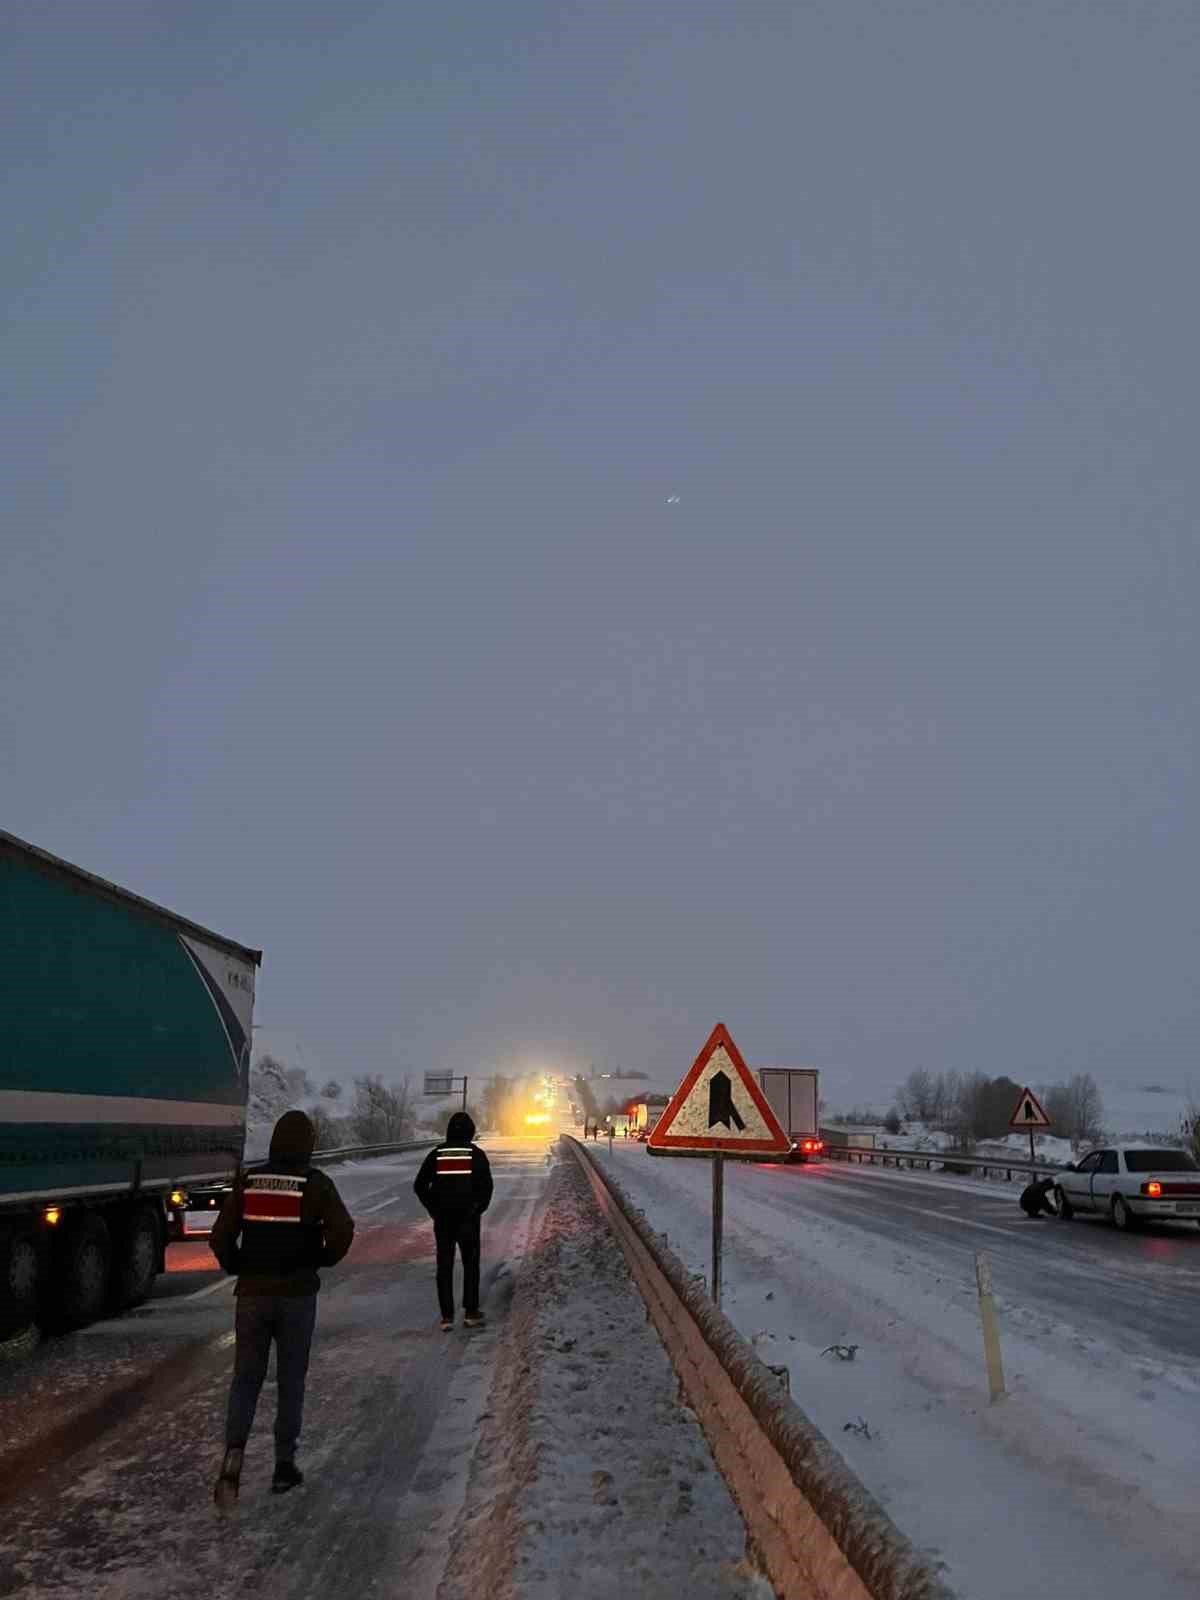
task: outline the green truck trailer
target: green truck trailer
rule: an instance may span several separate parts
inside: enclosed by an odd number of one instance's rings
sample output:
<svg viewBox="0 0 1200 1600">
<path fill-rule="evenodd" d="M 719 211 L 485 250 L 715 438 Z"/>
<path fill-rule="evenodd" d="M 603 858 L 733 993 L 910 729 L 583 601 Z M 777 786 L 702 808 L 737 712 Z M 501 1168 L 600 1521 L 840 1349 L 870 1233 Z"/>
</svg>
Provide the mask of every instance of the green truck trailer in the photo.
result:
<svg viewBox="0 0 1200 1600">
<path fill-rule="evenodd" d="M 0 830 L 0 1282 L 0 1339 L 38 1320 L 75 1327 L 145 1298 L 164 1261 L 168 1232 L 190 1185 L 227 1180 L 243 1155 L 255 979 L 262 954 L 209 931 Z"/>
</svg>

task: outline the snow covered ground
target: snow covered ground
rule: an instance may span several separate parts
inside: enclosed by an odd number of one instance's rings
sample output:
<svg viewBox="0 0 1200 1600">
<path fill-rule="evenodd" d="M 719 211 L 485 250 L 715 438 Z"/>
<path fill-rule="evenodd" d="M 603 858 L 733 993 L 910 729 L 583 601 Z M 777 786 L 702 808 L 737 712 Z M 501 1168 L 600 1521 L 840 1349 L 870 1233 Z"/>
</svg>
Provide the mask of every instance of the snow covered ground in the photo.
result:
<svg viewBox="0 0 1200 1600">
<path fill-rule="evenodd" d="M 997 1283 L 1008 1397 L 989 1407 L 971 1249 L 1009 1231 L 1007 1209 L 954 1249 L 933 1258 L 873 1229 L 871 1210 L 836 1214 L 805 1207 L 804 1170 L 743 1168 L 732 1162 L 726 1169 L 725 1311 L 771 1364 L 788 1364 L 794 1396 L 917 1545 L 945 1563 L 951 1584 L 974 1600 L 1018 1600 L 1049 1589 L 1113 1600 L 1130 1592 L 1153 1592 L 1158 1600 L 1193 1600 L 1200 1587 L 1200 1529 L 1195 1512 L 1196 1439 L 1200 1436 L 1200 1381 L 1194 1361 L 1133 1357 L 1093 1319 L 1077 1325 L 1062 1314 L 1062 1303 L 1022 1297 L 1020 1280 Z M 708 1273 L 710 1167 L 706 1161 L 649 1157 L 641 1146 L 594 1150 L 693 1270 Z M 1198 1300 L 1200 1244 L 1187 1237 L 1198 1253 L 1196 1267 L 1167 1266 L 1181 1294 Z M 934 1201 L 953 1210 L 956 1186 L 971 1180 L 940 1178 L 928 1191 Z M 1113 1276 L 1114 1296 L 1138 1291 L 1128 1260 Z M 913 1199 L 912 1179 L 878 1172 L 875 1181 Z M 975 1194 L 976 1206 L 1001 1203 Z"/>
</svg>

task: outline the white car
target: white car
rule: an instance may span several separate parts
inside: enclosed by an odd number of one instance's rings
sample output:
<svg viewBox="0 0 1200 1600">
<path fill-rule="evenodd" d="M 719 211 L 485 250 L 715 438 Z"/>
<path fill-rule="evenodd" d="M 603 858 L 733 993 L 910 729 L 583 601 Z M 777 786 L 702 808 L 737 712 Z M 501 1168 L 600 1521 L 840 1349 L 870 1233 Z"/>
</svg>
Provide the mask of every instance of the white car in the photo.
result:
<svg viewBox="0 0 1200 1600">
<path fill-rule="evenodd" d="M 1191 1218 L 1200 1222 L 1200 1166 L 1192 1155 L 1180 1148 L 1153 1148 L 1121 1145 L 1093 1150 L 1057 1175 L 1055 1194 L 1061 1218 L 1068 1219 L 1077 1213 L 1107 1214 L 1118 1229 L 1129 1229 L 1140 1221 Z"/>
</svg>

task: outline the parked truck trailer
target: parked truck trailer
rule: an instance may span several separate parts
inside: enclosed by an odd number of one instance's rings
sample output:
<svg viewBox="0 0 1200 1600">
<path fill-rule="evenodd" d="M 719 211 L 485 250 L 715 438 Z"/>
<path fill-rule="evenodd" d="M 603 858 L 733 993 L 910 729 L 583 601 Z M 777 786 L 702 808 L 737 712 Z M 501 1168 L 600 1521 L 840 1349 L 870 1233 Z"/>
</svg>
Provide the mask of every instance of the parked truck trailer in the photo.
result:
<svg viewBox="0 0 1200 1600">
<path fill-rule="evenodd" d="M 73 1327 L 144 1300 L 164 1263 L 168 1230 L 191 1185 L 229 1180 L 243 1154 L 255 981 L 261 955 L 0 830 L 0 1226 L 0 1339 L 38 1320 Z"/>
<path fill-rule="evenodd" d="M 792 1147 L 791 1159 L 802 1162 L 820 1158 L 824 1152 L 824 1144 L 819 1131 L 819 1073 L 817 1069 L 772 1067 L 759 1069 L 759 1080 L 763 1093 L 783 1128 L 788 1132 Z"/>
</svg>

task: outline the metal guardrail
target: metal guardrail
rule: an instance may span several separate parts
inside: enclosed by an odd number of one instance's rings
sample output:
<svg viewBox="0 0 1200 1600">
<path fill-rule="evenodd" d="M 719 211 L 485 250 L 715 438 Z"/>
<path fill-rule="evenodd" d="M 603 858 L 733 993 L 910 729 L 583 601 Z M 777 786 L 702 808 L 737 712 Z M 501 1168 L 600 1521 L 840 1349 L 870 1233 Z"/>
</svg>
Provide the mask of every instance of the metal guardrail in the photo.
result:
<svg viewBox="0 0 1200 1600">
<path fill-rule="evenodd" d="M 978 1157 L 950 1150 L 934 1151 L 830 1146 L 827 1141 L 824 1155 L 840 1160 L 877 1163 L 929 1170 L 936 1166 L 944 1170 L 981 1169 L 985 1178 L 989 1171 L 1005 1173 L 1007 1181 L 1011 1181 L 1014 1172 L 1031 1175 L 1046 1174 L 1067 1170 L 1065 1164 L 1052 1161 L 1034 1161 L 1005 1157 Z"/>
<path fill-rule="evenodd" d="M 333 1164 L 359 1157 L 381 1156 L 424 1148 L 433 1148 L 441 1141 L 435 1137 L 358 1147 L 340 1147 L 335 1149 L 316 1151 L 311 1158 L 314 1165 Z"/>
</svg>

